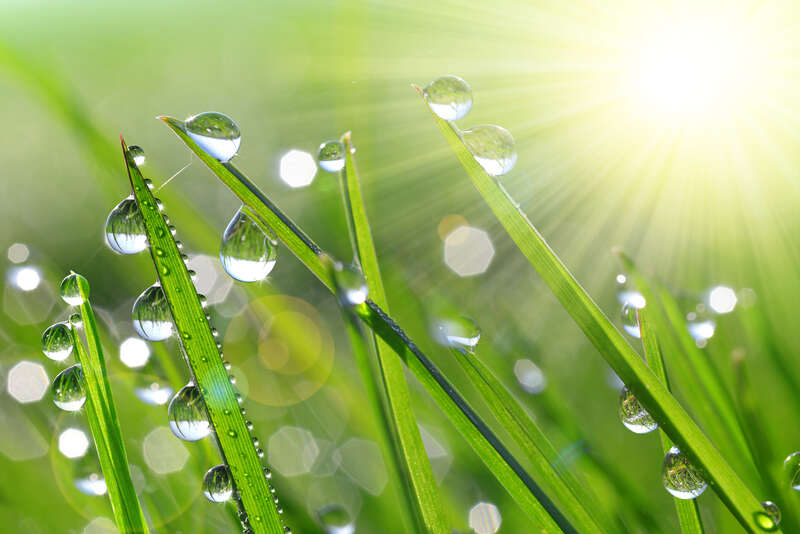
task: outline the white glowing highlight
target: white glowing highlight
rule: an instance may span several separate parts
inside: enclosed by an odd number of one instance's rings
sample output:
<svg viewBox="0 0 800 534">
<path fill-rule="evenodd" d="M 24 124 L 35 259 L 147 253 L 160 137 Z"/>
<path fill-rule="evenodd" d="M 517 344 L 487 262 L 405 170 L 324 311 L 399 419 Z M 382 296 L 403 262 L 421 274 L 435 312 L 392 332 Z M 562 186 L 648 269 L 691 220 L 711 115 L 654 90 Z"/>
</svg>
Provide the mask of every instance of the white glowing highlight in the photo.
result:
<svg viewBox="0 0 800 534">
<path fill-rule="evenodd" d="M 282 180 L 288 185 L 293 188 L 298 188 L 310 185 L 313 181 L 317 171 L 317 166 L 313 156 L 308 152 L 292 149 L 283 156 L 280 161 L 279 174 Z"/>
<path fill-rule="evenodd" d="M 148 362 L 150 355 L 150 349 L 146 342 L 140 339 L 131 337 L 123 341 L 120 346 L 120 359 L 128 368 L 138 368 L 142 367 Z"/>
<path fill-rule="evenodd" d="M 13 284 L 23 291 L 33 291 L 41 284 L 41 276 L 38 270 L 33 267 L 22 267 L 13 271 L 12 276 L 12 280 Z"/>
<path fill-rule="evenodd" d="M 735 292 L 732 288 L 724 286 L 718 286 L 709 291 L 708 301 L 709 305 L 713 311 L 719 314 L 724 314 L 732 312 L 736 306 L 738 300 Z"/>
<path fill-rule="evenodd" d="M 68 428 L 59 435 L 58 442 L 59 451 L 66 457 L 72 459 L 82 457 L 87 453 L 89 446 L 89 441 L 87 435 L 81 430 L 73 428 Z"/>
</svg>

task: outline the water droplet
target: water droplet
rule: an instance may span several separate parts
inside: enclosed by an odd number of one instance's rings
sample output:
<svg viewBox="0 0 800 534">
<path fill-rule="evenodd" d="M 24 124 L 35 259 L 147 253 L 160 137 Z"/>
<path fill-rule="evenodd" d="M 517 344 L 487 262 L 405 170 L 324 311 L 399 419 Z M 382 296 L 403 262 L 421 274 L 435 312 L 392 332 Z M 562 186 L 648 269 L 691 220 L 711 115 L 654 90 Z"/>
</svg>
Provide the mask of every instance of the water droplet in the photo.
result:
<svg viewBox="0 0 800 534">
<path fill-rule="evenodd" d="M 247 429 L 252 431 L 254 427 L 254 425 L 251 420 L 250 422 L 249 420 L 244 422 Z"/>
<path fill-rule="evenodd" d="M 74 313 L 69 316 L 69 321 L 73 327 L 77 328 L 81 328 L 83 325 L 83 321 L 82 316 L 78 313 Z"/>
<path fill-rule="evenodd" d="M 203 480 L 203 493 L 209 501 L 217 503 L 228 501 L 231 497 L 233 493 L 233 482 L 231 472 L 227 465 L 222 464 L 209 469 L 205 474 Z"/>
<path fill-rule="evenodd" d="M 101 496 L 106 494 L 107 490 L 107 485 L 102 475 L 98 473 L 92 472 L 74 479 L 74 484 L 77 489 L 86 495 L 91 496 Z"/>
<path fill-rule="evenodd" d="M 636 338 L 641 338 L 641 331 L 638 316 L 638 308 L 630 302 L 624 302 L 621 308 L 621 316 L 624 330 L 629 335 Z"/>
<path fill-rule="evenodd" d="M 66 411 L 78 411 L 84 404 L 86 400 L 86 395 L 83 371 L 79 363 L 69 367 L 57 375 L 54 379 L 51 388 L 56 406 Z"/>
<path fill-rule="evenodd" d="M 143 402 L 150 405 L 163 405 L 167 403 L 172 395 L 173 391 L 171 387 L 167 386 L 162 386 L 156 382 L 152 382 L 143 387 L 137 387 L 134 391 L 135 395 Z"/>
<path fill-rule="evenodd" d="M 84 303 L 84 296 L 88 299 L 90 292 L 89 284 L 85 277 L 76 273 L 72 273 L 62 280 L 60 287 L 60 293 L 63 300 L 68 304 L 72 306 L 78 306 Z"/>
<path fill-rule="evenodd" d="M 490 176 L 499 176 L 508 173 L 514 166 L 517 160 L 513 137 L 506 129 L 493 125 L 480 125 L 471 129 L 461 132 L 462 139 L 474 158 Z"/>
<path fill-rule="evenodd" d="M 464 316 L 459 316 L 437 320 L 435 327 L 435 336 L 440 344 L 464 351 L 469 352 L 473 352 L 479 341 L 481 336 L 480 328 L 477 325 L 471 318 Z"/>
<path fill-rule="evenodd" d="M 271 470 L 267 467 L 264 467 L 263 470 L 264 475 L 267 480 L 269 480 L 272 478 L 272 474 Z"/>
<path fill-rule="evenodd" d="M 143 251 L 147 246 L 147 239 L 145 229 L 144 220 L 136 202 L 133 197 L 128 197 L 120 202 L 110 213 L 107 219 L 105 229 L 107 243 L 111 249 L 120 254 L 133 254 Z"/>
<path fill-rule="evenodd" d="M 140 146 L 136 145 L 128 146 L 128 150 L 135 164 L 139 167 L 143 166 L 146 162 L 146 158 L 144 150 Z"/>
<path fill-rule="evenodd" d="M 662 480 L 666 490 L 676 498 L 685 499 L 694 499 L 704 492 L 707 487 L 707 483 L 696 468 L 692 465 L 688 459 L 677 447 L 673 446 L 665 456 L 662 468 Z"/>
<path fill-rule="evenodd" d="M 256 448 L 255 450 L 257 455 L 259 458 L 263 458 L 264 456 L 264 450 L 261 448 Z"/>
<path fill-rule="evenodd" d="M 783 469 L 784 477 L 788 484 L 793 490 L 800 491 L 800 452 L 793 452 L 784 460 Z"/>
<path fill-rule="evenodd" d="M 658 425 L 652 417 L 639 402 L 628 387 L 624 387 L 621 391 L 619 399 L 619 413 L 622 423 L 630 430 L 635 433 L 640 434 L 648 433 L 658 428 Z"/>
<path fill-rule="evenodd" d="M 316 515 L 319 522 L 326 534 L 352 534 L 355 530 L 355 526 L 348 510 L 339 504 L 330 504 L 317 510 Z"/>
<path fill-rule="evenodd" d="M 199 389 L 193 384 L 188 384 L 179 391 L 170 402 L 168 410 L 170 428 L 177 437 L 186 441 L 197 441 L 207 436 L 210 432 L 210 425 L 207 418 L 205 403 Z"/>
<path fill-rule="evenodd" d="M 228 435 L 233 438 L 237 436 L 237 434 L 235 430 L 231 429 L 230 428 L 227 432 Z"/>
<path fill-rule="evenodd" d="M 360 271 L 353 267 L 345 266 L 337 262 L 334 266 L 334 279 L 337 286 L 337 292 L 343 305 L 348 306 L 356 306 L 365 302 L 368 296 L 368 288 L 364 276 Z"/>
<path fill-rule="evenodd" d="M 42 349 L 44 354 L 53 361 L 62 361 L 69 357 L 73 350 L 74 346 L 70 328 L 65 322 L 59 322 L 47 328 L 42 335 Z"/>
<path fill-rule="evenodd" d="M 193 139 L 198 146 L 211 156 L 224 163 L 228 161 L 235 156 L 239 148 L 241 140 L 240 130 L 234 121 L 226 115 L 216 112 L 204 112 L 188 118 L 185 122 L 186 133 Z"/>
<path fill-rule="evenodd" d="M 451 75 L 446 75 L 438 78 L 429 83 L 423 90 L 423 94 L 433 112 L 441 118 L 448 121 L 460 119 L 470 111 L 472 104 L 472 90 L 465 80 L 459 77 Z"/>
<path fill-rule="evenodd" d="M 764 512 L 757 513 L 755 517 L 759 527 L 765 530 L 773 530 L 780 524 L 782 516 L 780 509 L 774 502 L 768 500 L 761 503 Z"/>
<path fill-rule="evenodd" d="M 277 250 L 261 227 L 248 215 L 240 209 L 231 220 L 224 232 L 220 249 L 220 258 L 225 271 L 234 279 L 244 282 L 254 282 L 262 280 L 267 277 L 274 267 L 277 259 Z"/>
<path fill-rule="evenodd" d="M 158 283 L 146 289 L 137 299 L 133 306 L 132 315 L 134 328 L 140 336 L 149 341 L 161 341 L 167 339 L 173 333 L 173 325 L 168 303 L 162 287 Z"/>
<path fill-rule="evenodd" d="M 319 166 L 324 170 L 328 172 L 338 172 L 345 166 L 345 147 L 340 141 L 334 140 L 329 140 L 320 145 L 318 153 L 318 158 Z"/>
</svg>

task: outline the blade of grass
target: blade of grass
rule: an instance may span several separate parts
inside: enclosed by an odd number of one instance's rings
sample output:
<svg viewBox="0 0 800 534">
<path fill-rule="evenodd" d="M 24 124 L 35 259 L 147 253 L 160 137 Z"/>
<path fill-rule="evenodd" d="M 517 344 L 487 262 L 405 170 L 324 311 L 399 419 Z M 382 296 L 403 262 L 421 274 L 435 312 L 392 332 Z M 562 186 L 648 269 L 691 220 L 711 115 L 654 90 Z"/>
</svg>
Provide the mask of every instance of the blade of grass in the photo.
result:
<svg viewBox="0 0 800 534">
<path fill-rule="evenodd" d="M 575 530 L 514 457 L 429 359 L 391 318 L 378 306 L 368 299 L 365 303 L 354 308 L 354 312 L 399 355 L 449 419 L 470 444 L 494 476 L 543 532 L 575 532 Z M 169 117 L 160 117 L 179 137 L 240 200 L 254 212 L 265 227 L 276 234 L 292 252 L 330 291 L 335 292 L 335 285 L 330 272 L 321 259 L 322 250 L 284 214 L 248 179 L 230 163 L 221 163 L 201 150 L 185 132 L 182 121 Z"/>
<path fill-rule="evenodd" d="M 89 288 L 85 278 L 80 277 L 78 287 L 83 300 L 80 310 L 88 347 L 84 347 L 75 325 L 72 325 L 72 335 L 78 361 L 83 371 L 87 395 L 86 406 L 86 415 L 96 448 L 115 522 L 121 534 L 149 532 L 142 508 L 135 491 L 130 473 L 127 455 L 112 394 L 107 375 L 104 354 L 99 339 L 95 315 L 88 299 Z"/>
<path fill-rule="evenodd" d="M 502 186 L 485 172 L 469 151 L 451 124 L 438 117 L 427 104 L 420 88 L 413 85 L 477 189 L 512 239 L 595 347 L 660 425 L 694 464 L 706 472 L 719 496 L 745 529 L 754 533 L 761 530 L 757 520 L 763 514 L 759 502 L 677 401 L 630 346 L 556 255 Z"/>
<path fill-rule="evenodd" d="M 414 414 L 402 364 L 385 341 L 372 334 L 374 345 L 387 402 L 387 415 L 393 426 L 397 440 L 396 460 L 403 466 L 408 481 L 409 499 L 421 520 L 423 531 L 439 534 L 449 534 L 449 529 L 443 513 L 438 489 Z M 349 131 L 341 139 L 345 149 L 345 165 L 340 174 L 340 182 L 347 221 L 355 255 L 362 269 L 372 301 L 388 313 L 388 304 L 376 254 L 351 144 Z"/>
<path fill-rule="evenodd" d="M 256 533 L 283 534 L 284 528 L 273 501 L 273 497 L 237 399 L 201 303 L 180 252 L 154 197 L 145 182 L 123 140 L 123 149 L 132 190 L 143 217 L 153 263 L 170 308 L 178 339 L 196 384 L 201 393 L 223 457 L 229 468 L 251 529 Z"/>
<path fill-rule="evenodd" d="M 638 315 L 643 347 L 648 364 L 660 381 L 669 389 L 669 384 L 655 328 L 652 327 L 652 322 L 650 318 L 650 310 L 652 305 L 639 310 Z M 689 500 L 673 498 L 682 534 L 704 534 L 704 529 L 699 514 L 696 499 Z M 663 431 L 659 430 L 664 455 L 672 448 L 673 442 Z"/>
</svg>

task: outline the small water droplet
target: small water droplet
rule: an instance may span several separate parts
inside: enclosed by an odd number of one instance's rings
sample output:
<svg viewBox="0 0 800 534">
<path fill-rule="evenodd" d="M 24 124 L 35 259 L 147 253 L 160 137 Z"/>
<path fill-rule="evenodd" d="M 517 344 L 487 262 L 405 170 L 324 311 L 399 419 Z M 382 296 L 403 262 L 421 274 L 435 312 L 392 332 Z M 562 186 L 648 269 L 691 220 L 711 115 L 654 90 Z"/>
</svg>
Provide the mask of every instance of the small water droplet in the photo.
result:
<svg viewBox="0 0 800 534">
<path fill-rule="evenodd" d="M 203 493 L 209 501 L 217 503 L 228 501 L 231 497 L 233 493 L 233 482 L 230 470 L 227 465 L 222 464 L 211 468 L 205 474 L 203 480 Z"/>
<path fill-rule="evenodd" d="M 51 388 L 56 406 L 66 411 L 78 411 L 84 404 L 86 400 L 86 395 L 84 377 L 80 364 L 76 364 L 69 367 L 57 375 L 54 379 Z"/>
<path fill-rule="evenodd" d="M 272 244 L 267 235 L 250 216 L 241 209 L 234 215 L 224 232 L 220 248 L 220 259 L 225 270 L 234 279 L 244 282 L 254 282 L 262 280 L 267 277 L 274 267 L 277 259 L 277 248 Z"/>
<path fill-rule="evenodd" d="M 78 306 L 84 303 L 84 296 L 88 299 L 90 292 L 89 284 L 85 277 L 76 273 L 72 273 L 62 280 L 60 287 L 60 293 L 63 300 L 68 304 L 72 306 Z"/>
<path fill-rule="evenodd" d="M 70 328 L 65 322 L 59 322 L 47 328 L 42 335 L 42 350 L 45 355 L 52 360 L 57 361 L 62 361 L 69 357 L 73 350 L 74 346 Z"/>
<path fill-rule="evenodd" d="M 267 467 L 264 467 L 263 470 L 264 475 L 267 480 L 269 480 L 272 478 L 272 474 L 271 470 Z"/>
<path fill-rule="evenodd" d="M 232 429 L 229 429 L 227 432 L 228 436 L 235 438 L 237 435 L 236 431 Z"/>
<path fill-rule="evenodd" d="M 435 323 L 435 336 L 438 342 L 443 345 L 467 352 L 474 352 L 475 348 L 480 340 L 481 334 L 480 328 L 477 325 L 471 318 L 464 316 L 459 316 L 440 319 Z"/>
<path fill-rule="evenodd" d="M 170 428 L 177 437 L 186 441 L 197 441 L 207 436 L 210 432 L 210 425 L 207 418 L 205 403 L 199 389 L 193 384 L 188 384 L 179 391 L 170 402 L 168 410 Z"/>
<path fill-rule="evenodd" d="M 345 147 L 340 141 L 334 140 L 330 140 L 321 144 L 318 151 L 318 162 L 320 167 L 327 172 L 338 172 L 345 166 Z"/>
<path fill-rule="evenodd" d="M 666 490 L 676 498 L 685 499 L 694 499 L 704 492 L 707 487 L 707 483 L 698 470 L 691 464 L 689 460 L 677 447 L 673 446 L 665 456 L 662 468 L 662 480 Z"/>
<path fill-rule="evenodd" d="M 788 484 L 793 490 L 800 491 L 800 451 L 791 453 L 784 461 L 783 468 L 784 477 Z"/>
<path fill-rule="evenodd" d="M 143 251 L 147 246 L 147 241 L 144 220 L 136 202 L 133 197 L 128 197 L 120 202 L 110 213 L 106 221 L 105 231 L 107 243 L 111 249 L 120 254 L 133 254 Z"/>
<path fill-rule="evenodd" d="M 433 112 L 441 118 L 448 121 L 460 119 L 470 111 L 472 104 L 472 90 L 465 80 L 459 77 L 451 75 L 446 75 L 435 79 L 423 89 L 423 94 Z"/>
<path fill-rule="evenodd" d="M 261 448 L 256 448 L 256 453 L 259 458 L 263 458 L 264 456 L 264 450 Z"/>
<path fill-rule="evenodd" d="M 69 318 L 69 321 L 73 327 L 77 328 L 81 328 L 83 325 L 83 321 L 82 316 L 78 312 L 71 314 Z"/>
<path fill-rule="evenodd" d="M 619 414 L 623 425 L 633 432 L 639 434 L 649 433 L 659 427 L 652 417 L 639 402 L 628 387 L 623 387 L 620 394 L 619 401 Z"/>
<path fill-rule="evenodd" d="M 144 165 L 146 161 L 145 151 L 138 145 L 133 145 L 128 147 L 128 150 L 136 166 L 140 167 Z"/>
<path fill-rule="evenodd" d="M 514 166 L 517 160 L 513 136 L 504 128 L 493 125 L 480 125 L 460 133 L 463 141 L 475 159 L 490 176 L 499 176 L 508 173 Z"/>
<path fill-rule="evenodd" d="M 238 151 L 241 140 L 241 133 L 235 122 L 229 116 L 216 112 L 204 112 L 191 117 L 186 120 L 184 125 L 187 133 L 203 151 L 223 163 L 228 161 L 235 156 Z"/>
<path fill-rule="evenodd" d="M 156 247 L 154 250 L 155 255 L 159 257 L 163 257 L 165 253 L 164 252 L 162 248 Z"/>
<path fill-rule="evenodd" d="M 352 534 L 356 529 L 349 511 L 341 505 L 337 504 L 329 504 L 317 510 L 316 515 L 318 521 L 323 528 L 326 534 Z"/>
<path fill-rule="evenodd" d="M 249 430 L 253 430 L 254 426 L 254 425 L 251 421 L 247 420 L 249 421 L 245 421 L 246 428 Z"/>
<path fill-rule="evenodd" d="M 163 289 L 158 283 L 146 289 L 135 301 L 132 312 L 134 328 L 141 337 L 150 341 L 162 341 L 170 337 L 173 331 L 173 326 L 171 314 Z"/>
<path fill-rule="evenodd" d="M 636 338 L 641 338 L 641 331 L 638 316 L 638 308 L 630 302 L 624 302 L 621 308 L 621 316 L 624 330 L 629 335 Z"/>
<path fill-rule="evenodd" d="M 365 279 L 362 273 L 357 268 L 336 263 L 334 266 L 334 280 L 336 284 L 339 297 L 343 305 L 348 306 L 356 306 L 365 302 L 368 296 L 368 287 Z"/>
<path fill-rule="evenodd" d="M 774 530 L 780 524 L 782 517 L 780 509 L 774 502 L 768 500 L 761 503 L 764 512 L 757 513 L 755 517 L 759 527 L 765 530 Z"/>
</svg>

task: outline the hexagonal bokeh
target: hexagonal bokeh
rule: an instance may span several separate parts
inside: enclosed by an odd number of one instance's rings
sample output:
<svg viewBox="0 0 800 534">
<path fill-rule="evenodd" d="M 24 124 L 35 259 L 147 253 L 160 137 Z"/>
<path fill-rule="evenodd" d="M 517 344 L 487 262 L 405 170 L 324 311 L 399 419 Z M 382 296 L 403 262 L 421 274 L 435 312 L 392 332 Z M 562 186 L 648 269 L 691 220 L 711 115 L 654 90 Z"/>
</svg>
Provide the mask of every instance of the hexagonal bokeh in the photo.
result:
<svg viewBox="0 0 800 534">
<path fill-rule="evenodd" d="M 129 337 L 120 344 L 119 353 L 120 360 L 129 368 L 141 368 L 148 362 L 151 353 L 149 345 L 143 340 L 137 337 Z"/>
<path fill-rule="evenodd" d="M 58 436 L 58 447 L 60 452 L 66 457 L 71 459 L 83 457 L 88 451 L 90 444 L 87 434 L 82 430 L 75 428 L 67 428 Z"/>
<path fill-rule="evenodd" d="M 347 474 L 354 482 L 373 495 L 380 495 L 389 481 L 380 447 L 375 442 L 359 438 L 351 438 L 338 449 L 337 453 L 341 460 L 341 470 Z"/>
<path fill-rule="evenodd" d="M 486 502 L 480 502 L 471 508 L 468 518 L 470 527 L 474 530 L 476 534 L 493 534 L 499 530 L 502 520 L 499 510 L 494 504 Z"/>
<path fill-rule="evenodd" d="M 143 456 L 148 467 L 157 474 L 166 474 L 178 471 L 183 468 L 189 457 L 189 453 L 184 445 L 173 433 L 168 427 L 162 426 L 154 429 L 144 438 L 143 445 Z"/>
<path fill-rule="evenodd" d="M 487 233 L 483 230 L 469 226 L 459 226 L 448 234 L 444 242 L 444 260 L 447 266 L 459 276 L 464 277 L 479 275 L 485 273 L 491 263 L 495 253 L 494 247 Z"/>
<path fill-rule="evenodd" d="M 26 361 L 21 361 L 9 370 L 7 381 L 7 389 L 9 394 L 16 400 L 21 403 L 29 403 L 41 400 L 45 394 L 49 386 L 49 379 L 43 366 L 37 363 Z"/>
<path fill-rule="evenodd" d="M 310 472 L 313 465 L 320 451 L 312 433 L 304 428 L 289 426 L 283 426 L 270 437 L 268 444 L 268 462 L 273 468 L 286 477 L 298 476 Z"/>
<path fill-rule="evenodd" d="M 213 305 L 224 301 L 234 284 L 233 279 L 224 272 L 218 258 L 202 254 L 191 256 L 187 263 L 187 267 L 196 273 L 194 284 L 198 292 L 206 296 L 208 305 Z"/>
<path fill-rule="evenodd" d="M 298 188 L 310 185 L 313 181 L 317 171 L 317 166 L 313 156 L 309 153 L 301 150 L 292 149 L 281 157 L 279 168 L 279 174 L 282 180 L 288 185 L 293 188 Z"/>
</svg>

